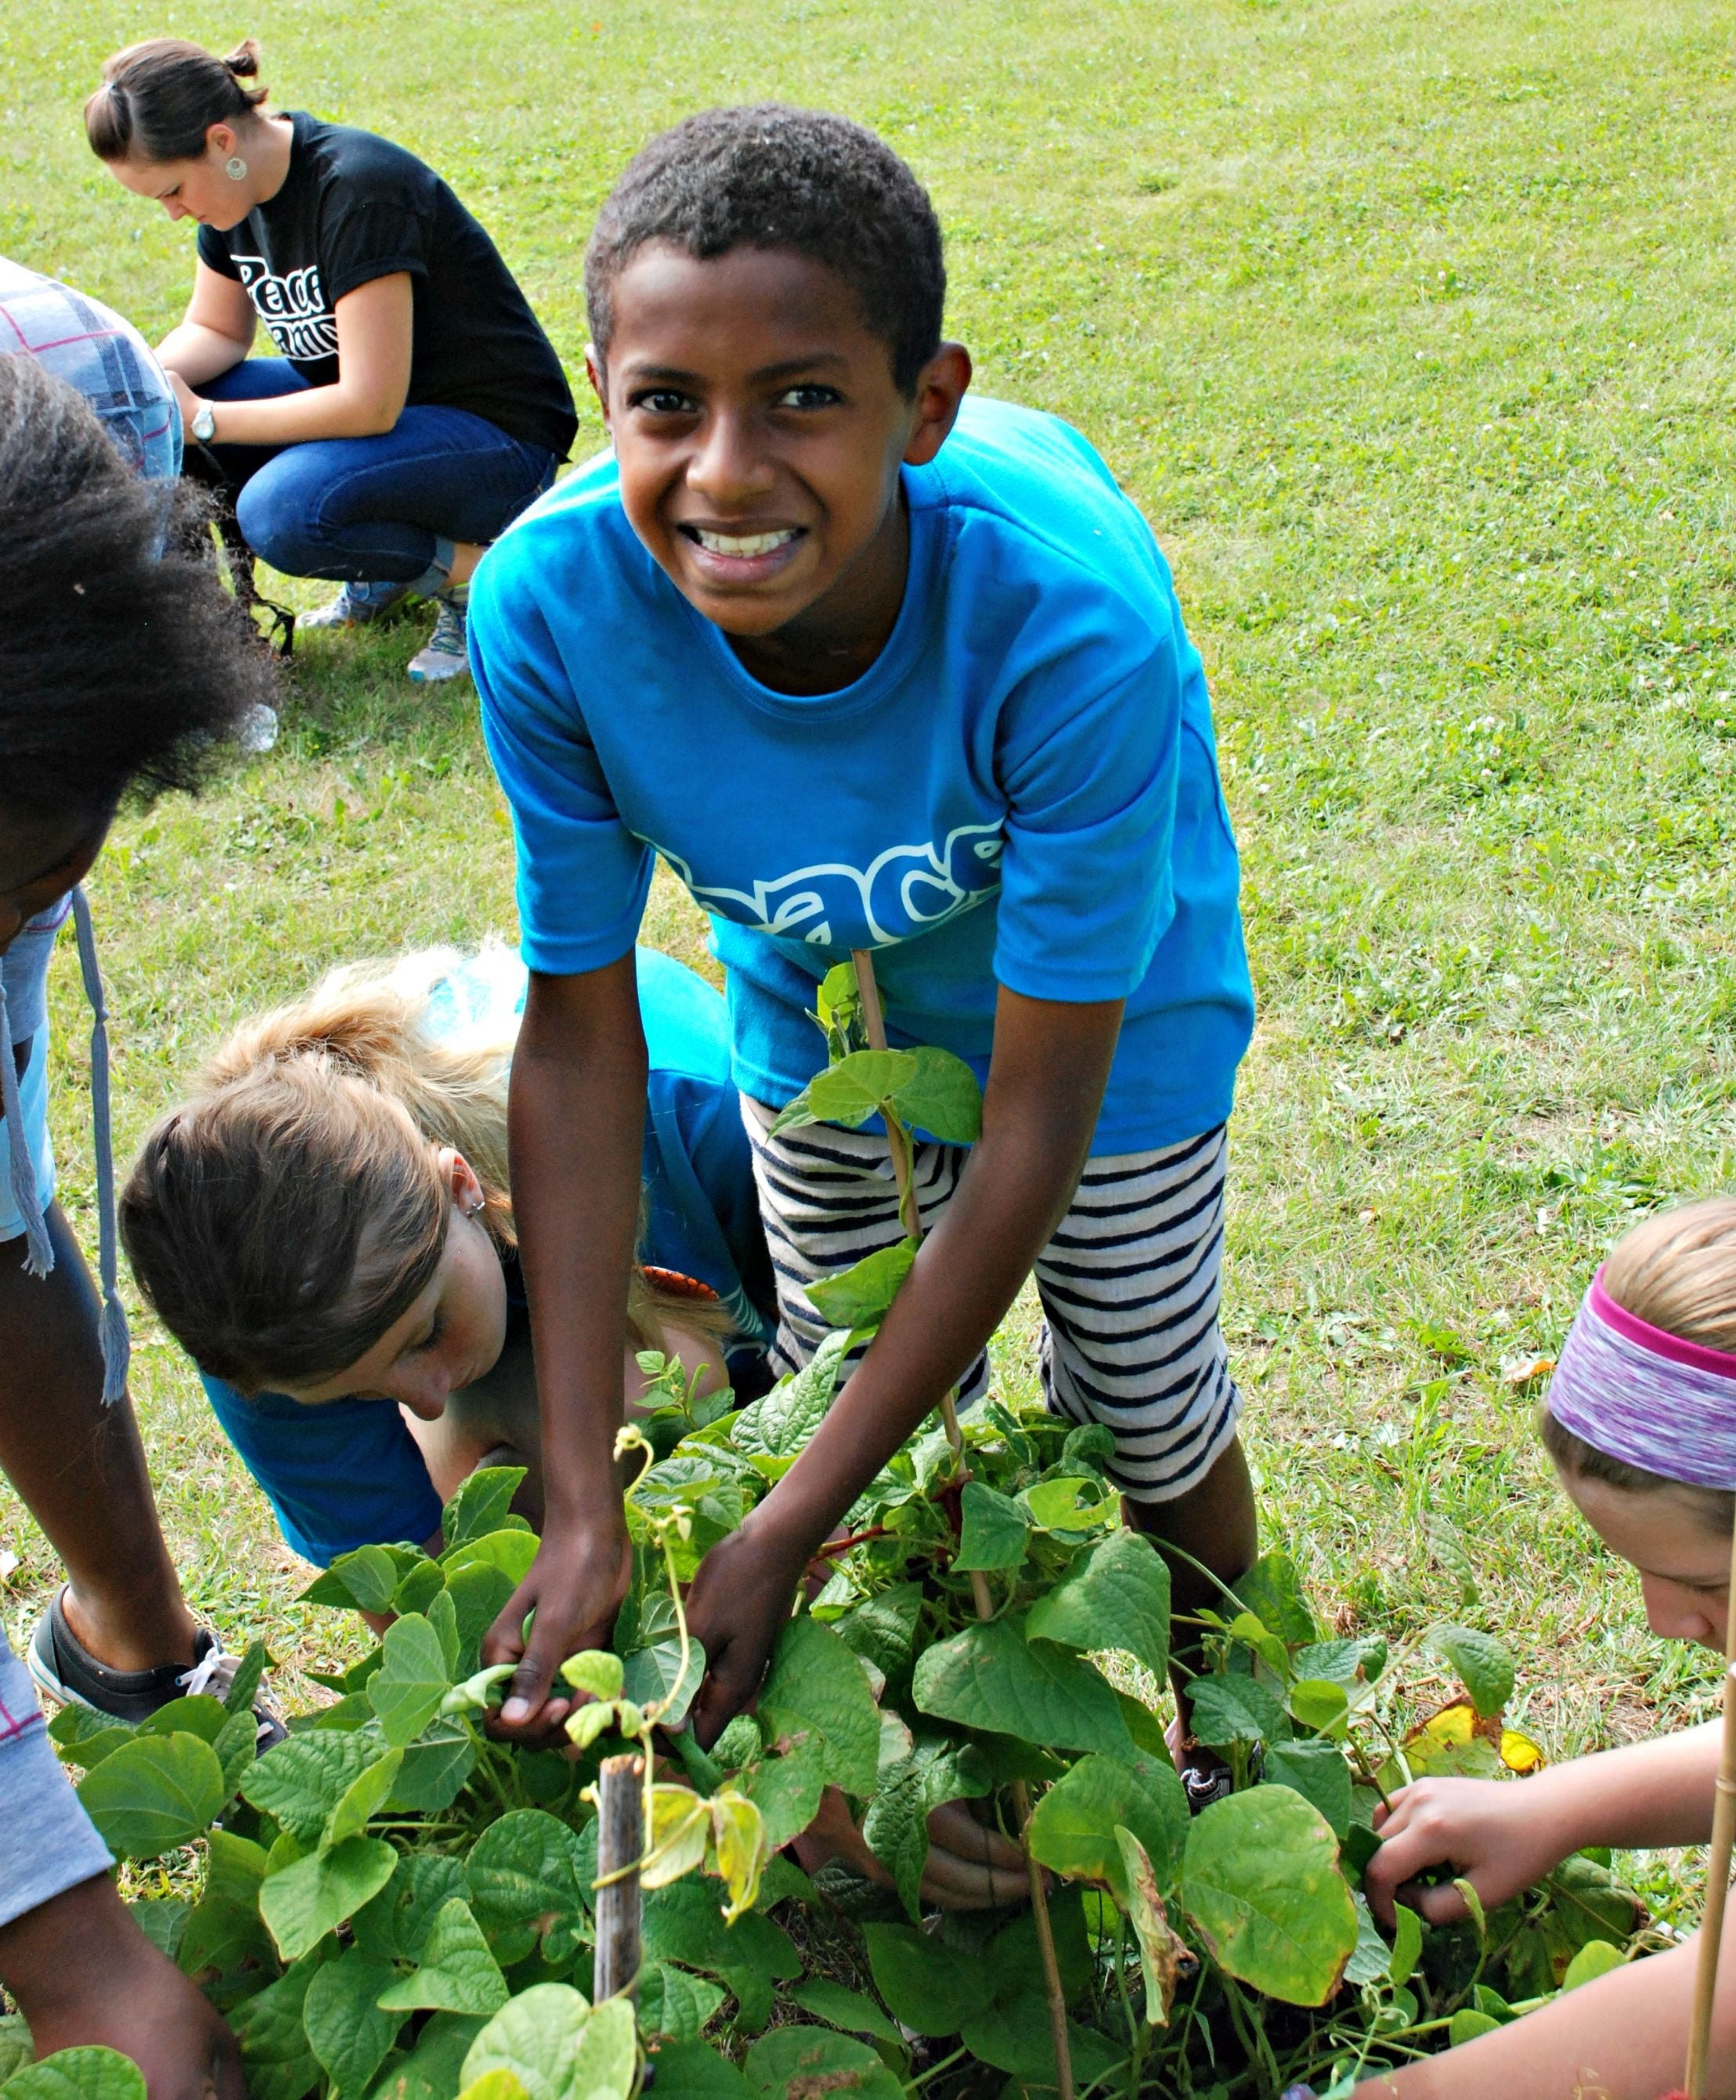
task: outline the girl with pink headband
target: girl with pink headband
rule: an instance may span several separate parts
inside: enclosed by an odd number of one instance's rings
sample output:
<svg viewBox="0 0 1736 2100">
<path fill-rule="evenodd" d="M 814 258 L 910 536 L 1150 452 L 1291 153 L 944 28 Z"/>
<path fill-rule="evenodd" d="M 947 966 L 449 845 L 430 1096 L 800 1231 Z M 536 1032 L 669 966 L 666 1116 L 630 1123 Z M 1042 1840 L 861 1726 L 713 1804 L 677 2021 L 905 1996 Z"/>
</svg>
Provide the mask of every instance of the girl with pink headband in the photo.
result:
<svg viewBox="0 0 1736 2100">
<path fill-rule="evenodd" d="M 1736 1201 L 1721 1198 L 1649 1218 L 1619 1243 L 1592 1284 L 1565 1343 L 1548 1391 L 1541 1433 L 1567 1493 L 1608 1547 L 1637 1568 L 1649 1622 L 1654 1633 L 1724 1652 L 1736 1482 Z M 1447 1864 L 1491 1908 L 1535 1882 L 1565 1858 L 1585 1846 L 1654 1847 L 1704 1843 L 1711 1835 L 1722 1723 L 1716 1722 L 1664 1739 L 1574 1760 L 1520 1784 L 1425 1778 L 1395 1794 L 1365 1882 L 1373 1908 L 1390 1926 L 1396 1900 L 1436 1923 L 1464 1916 L 1465 1905 L 1452 1886 L 1418 1886 L 1418 1874 Z M 1698 1952 L 1693 1942 L 1618 1970 L 1463 2047 L 1357 2089 L 1374 2100 L 1655 2100 L 1682 2080 Z M 1709 2100 L 1736 2097 L 1736 1943 L 1724 1940 L 1707 2092 Z"/>
</svg>

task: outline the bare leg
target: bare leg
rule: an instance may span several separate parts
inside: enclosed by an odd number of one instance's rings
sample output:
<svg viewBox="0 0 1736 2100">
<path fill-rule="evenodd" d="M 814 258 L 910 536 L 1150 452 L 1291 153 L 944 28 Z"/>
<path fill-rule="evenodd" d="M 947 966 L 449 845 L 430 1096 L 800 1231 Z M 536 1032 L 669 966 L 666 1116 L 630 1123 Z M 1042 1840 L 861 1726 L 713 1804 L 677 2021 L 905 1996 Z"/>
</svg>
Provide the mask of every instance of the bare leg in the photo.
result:
<svg viewBox="0 0 1736 2100">
<path fill-rule="evenodd" d="M 1127 1521 L 1158 1543 L 1174 1545 L 1206 1566 L 1224 1585 L 1233 1584 L 1251 1567 L 1257 1552 L 1257 1515 L 1245 1457 L 1238 1437 L 1230 1444 L 1197 1486 L 1174 1499 L 1156 1502 L 1124 1502 Z M 1222 1592 L 1190 1563 L 1166 1555 L 1170 1568 L 1173 1612 L 1192 1616 L 1204 1607 L 1223 1611 Z M 1184 1664 L 1199 1665 L 1199 1642 L 1190 1630 L 1183 1630 L 1173 1640 L 1172 1654 Z M 1184 1719 L 1186 1674 L 1173 1670 L 1172 1679 Z"/>
<path fill-rule="evenodd" d="M 71 1585 L 64 1608 L 74 1636 L 100 1661 L 117 1670 L 192 1663 L 197 1624 L 184 1601 L 160 1525 L 138 1427 L 129 1399 L 104 1405 L 97 1297 L 72 1231 L 57 1203 L 47 1213 L 56 1266 L 46 1279 L 26 1276 L 22 1238 L 0 1245 L 0 1470 L 3 1470 L 65 1564 Z"/>
</svg>

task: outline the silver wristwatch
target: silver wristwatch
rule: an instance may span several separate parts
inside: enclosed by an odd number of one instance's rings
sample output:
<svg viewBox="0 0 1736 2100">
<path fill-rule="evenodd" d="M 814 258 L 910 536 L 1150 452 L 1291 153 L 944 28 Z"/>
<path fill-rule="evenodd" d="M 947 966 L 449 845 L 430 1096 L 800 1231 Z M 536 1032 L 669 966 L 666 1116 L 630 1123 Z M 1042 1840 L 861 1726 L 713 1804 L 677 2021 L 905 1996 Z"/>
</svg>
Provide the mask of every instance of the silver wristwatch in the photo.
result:
<svg viewBox="0 0 1736 2100">
<path fill-rule="evenodd" d="M 214 412 L 212 404 L 208 402 L 201 405 L 191 424 L 191 431 L 194 438 L 201 443 L 210 443 L 214 439 L 215 432 Z"/>
</svg>

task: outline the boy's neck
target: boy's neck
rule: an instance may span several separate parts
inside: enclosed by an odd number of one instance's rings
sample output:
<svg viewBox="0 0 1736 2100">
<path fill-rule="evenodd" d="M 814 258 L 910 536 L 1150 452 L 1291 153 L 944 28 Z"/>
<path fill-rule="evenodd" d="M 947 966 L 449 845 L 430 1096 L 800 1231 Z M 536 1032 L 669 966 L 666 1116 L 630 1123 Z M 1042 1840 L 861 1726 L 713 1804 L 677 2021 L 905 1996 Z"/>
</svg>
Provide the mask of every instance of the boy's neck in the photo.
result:
<svg viewBox="0 0 1736 2100">
<path fill-rule="evenodd" d="M 811 695 L 840 690 L 864 676 L 887 646 L 902 607 L 909 563 L 909 528 L 907 509 L 900 488 L 881 530 L 831 590 L 784 625 L 762 636 L 726 636 L 738 660 L 753 677 L 775 690 L 795 695 Z"/>
</svg>

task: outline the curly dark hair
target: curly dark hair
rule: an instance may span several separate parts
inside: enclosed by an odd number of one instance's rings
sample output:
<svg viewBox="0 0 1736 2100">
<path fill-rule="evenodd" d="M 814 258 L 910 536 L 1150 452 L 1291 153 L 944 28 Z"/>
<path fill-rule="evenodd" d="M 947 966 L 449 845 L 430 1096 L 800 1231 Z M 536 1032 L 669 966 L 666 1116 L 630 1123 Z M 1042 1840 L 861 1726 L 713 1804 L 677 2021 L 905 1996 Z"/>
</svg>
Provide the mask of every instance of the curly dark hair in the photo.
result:
<svg viewBox="0 0 1736 2100">
<path fill-rule="evenodd" d="M 273 690 L 272 666 L 248 623 L 217 581 L 202 499 L 185 484 L 144 481 L 134 473 L 82 395 L 27 355 L 0 355 L 0 805 L 40 814 L 109 814 L 130 792 L 146 801 L 163 790 L 197 787 Z"/>
<path fill-rule="evenodd" d="M 665 241 L 700 259 L 713 259 L 740 246 L 790 249 L 836 271 L 855 291 L 866 327 L 889 345 L 895 384 L 907 397 L 940 342 L 946 283 L 940 227 L 929 196 L 907 165 L 870 130 L 837 115 L 774 104 L 714 109 L 691 117 L 651 140 L 633 159 L 599 214 L 585 254 L 585 284 L 590 333 L 605 359 L 612 329 L 612 297 L 616 280 L 640 246 Z"/>
</svg>

